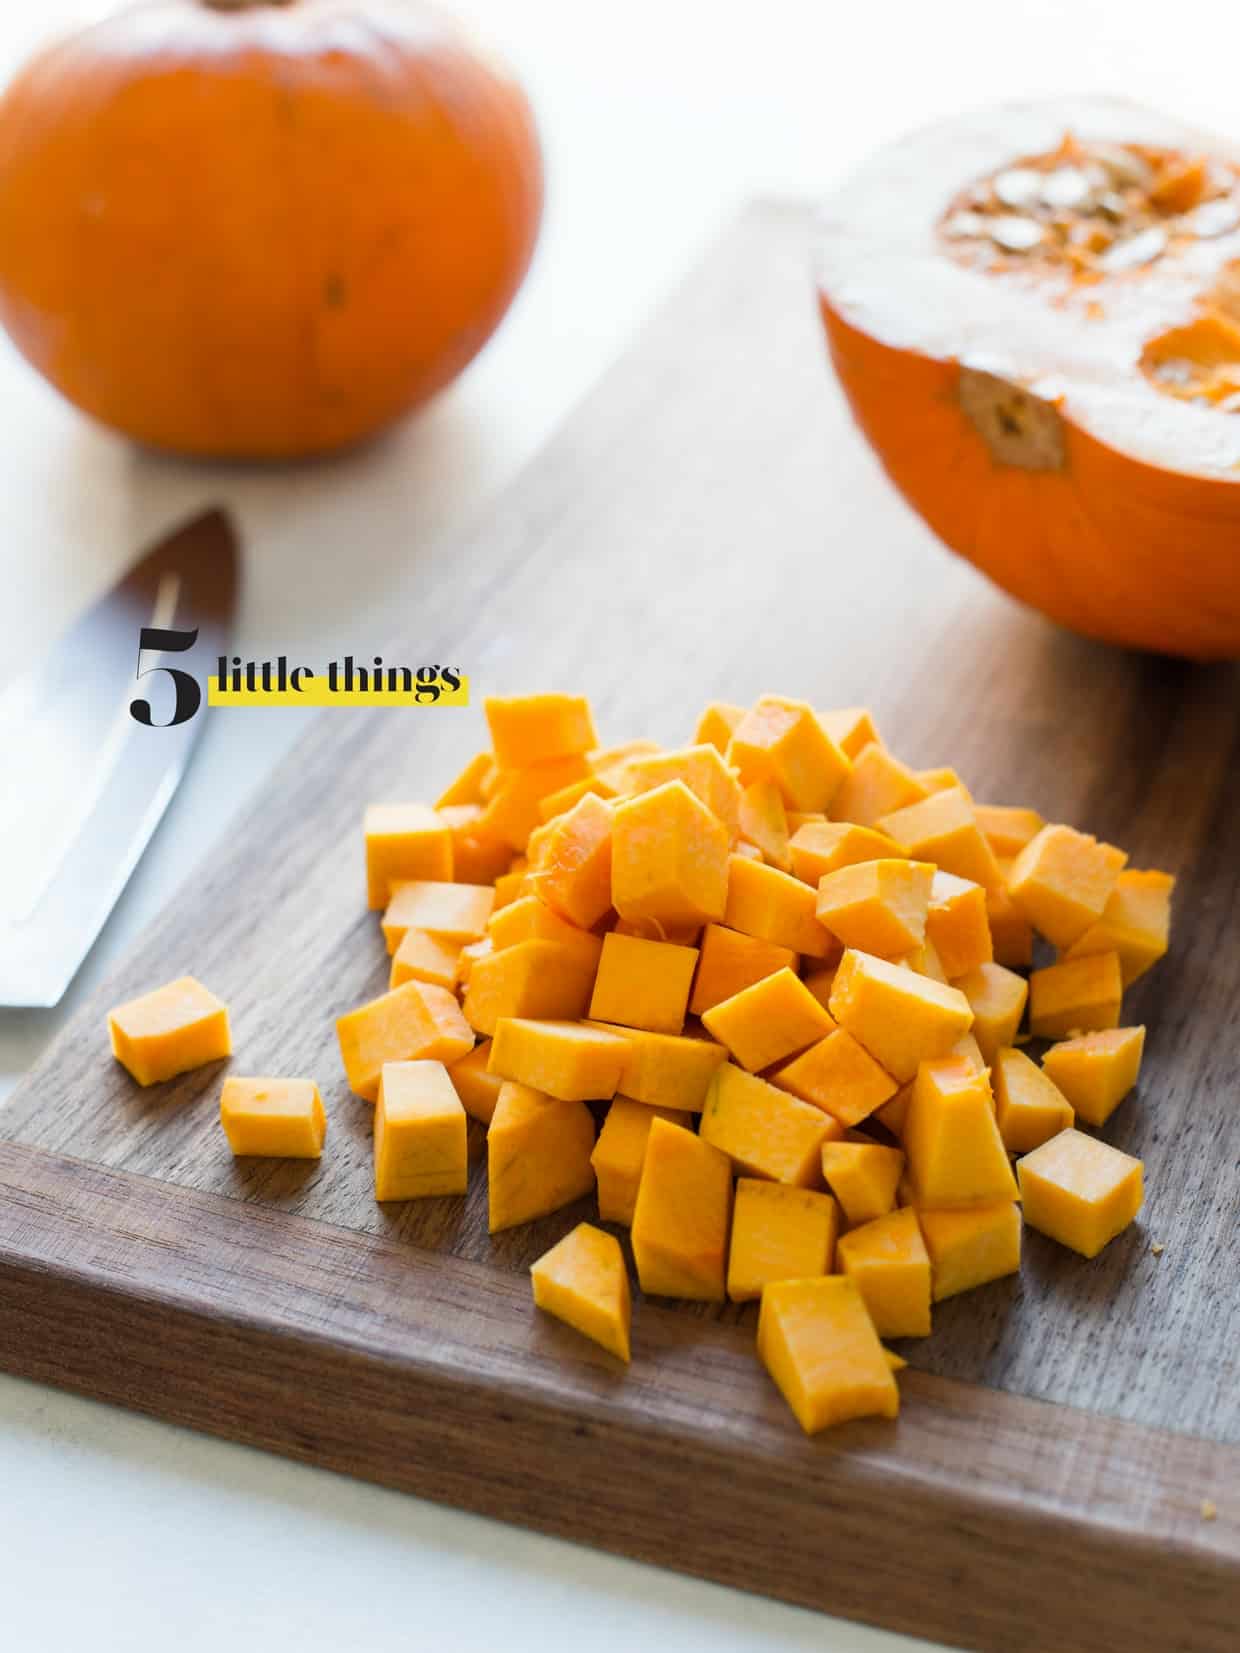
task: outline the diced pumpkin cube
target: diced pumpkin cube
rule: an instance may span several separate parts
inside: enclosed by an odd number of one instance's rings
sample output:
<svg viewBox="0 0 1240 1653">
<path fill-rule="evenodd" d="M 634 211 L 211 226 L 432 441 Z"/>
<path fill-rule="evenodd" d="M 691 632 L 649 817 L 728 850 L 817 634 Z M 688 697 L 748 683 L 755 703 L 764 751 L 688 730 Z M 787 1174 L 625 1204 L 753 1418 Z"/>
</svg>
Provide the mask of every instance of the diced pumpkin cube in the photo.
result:
<svg viewBox="0 0 1240 1653">
<path fill-rule="evenodd" d="M 725 1295 L 725 1267 L 732 1199 L 732 1175 L 729 1157 L 700 1137 L 659 1117 L 651 1123 L 631 1231 L 632 1248 L 644 1294 L 723 1302 Z"/>
<path fill-rule="evenodd" d="M 490 1071 L 564 1101 L 606 1100 L 615 1095 L 624 1072 L 628 1047 L 623 1036 L 572 1021 L 501 1018 L 495 1029 L 489 1064 Z"/>
<path fill-rule="evenodd" d="M 460 960 L 461 944 L 415 929 L 407 929 L 393 955 L 388 986 L 394 988 L 409 980 L 417 980 L 452 990 L 456 986 Z"/>
<path fill-rule="evenodd" d="M 474 1035 L 452 993 L 433 985 L 412 980 L 339 1018 L 335 1024 L 343 1063 L 351 1090 L 368 1101 L 376 1101 L 382 1069 L 386 1063 L 417 1061 L 453 1062 L 473 1049 Z"/>
<path fill-rule="evenodd" d="M 1009 806 L 975 805 L 975 815 L 979 826 L 989 842 L 995 854 L 1001 861 L 1013 858 L 1043 829 L 1045 823 L 1038 811 L 1028 808 Z"/>
<path fill-rule="evenodd" d="M 389 902 L 391 882 L 399 880 L 452 880 L 454 875 L 452 837 L 448 826 L 429 805 L 418 803 L 371 804 L 365 811 L 364 824 L 368 901 L 370 909 L 382 909 Z"/>
<path fill-rule="evenodd" d="M 1043 1070 L 1063 1094 L 1081 1119 L 1094 1126 L 1102 1126 L 1137 1082 L 1144 1047 L 1145 1027 L 1139 1025 L 1093 1032 L 1053 1045 L 1043 1056 Z"/>
<path fill-rule="evenodd" d="M 1121 871 L 1101 916 L 1066 950 L 1065 957 L 1070 958 L 1114 950 L 1119 957 L 1123 984 L 1126 989 L 1166 953 L 1169 942 L 1171 899 L 1175 881 L 1170 874 L 1126 868 Z"/>
<path fill-rule="evenodd" d="M 436 812 L 451 834 L 453 878 L 459 884 L 492 886 L 496 878 L 504 874 L 509 865 L 510 850 L 507 844 L 486 832 L 483 827 L 483 807 L 475 804 L 441 806 Z"/>
<path fill-rule="evenodd" d="M 580 941 L 583 934 L 582 927 L 564 918 L 535 893 L 522 896 L 494 912 L 488 923 L 487 932 L 495 950 L 500 951 L 526 940 L 551 940 L 572 944 Z M 591 942 L 598 943 L 598 938 L 591 937 Z"/>
<path fill-rule="evenodd" d="M 531 1266 L 533 1296 L 536 1306 L 574 1328 L 622 1361 L 630 1361 L 631 1300 L 628 1275 L 617 1238 L 589 1223 L 582 1222 Z"/>
<path fill-rule="evenodd" d="M 973 1012 L 972 1034 L 986 1061 L 993 1064 L 1000 1049 L 1014 1044 L 1029 994 L 1029 983 L 1022 977 L 998 964 L 986 962 L 958 979 L 955 984 L 967 999 Z"/>
<path fill-rule="evenodd" d="M 850 1228 L 865 1224 L 894 1210 L 897 1187 L 905 1168 L 905 1154 L 899 1149 L 869 1143 L 845 1142 L 827 1142 L 822 1149 L 821 1160 L 824 1179 L 837 1201 Z"/>
<path fill-rule="evenodd" d="M 830 1013 L 898 1082 L 913 1079 L 921 1062 L 945 1054 L 972 1023 L 972 1011 L 963 993 L 868 954 L 850 949 L 845 953 L 838 969 L 829 1004 Z"/>
<path fill-rule="evenodd" d="M 740 794 L 737 827 L 740 837 L 759 848 L 766 862 L 786 872 L 791 869 L 788 817 L 780 790 L 774 781 L 765 780 L 754 783 Z"/>
<path fill-rule="evenodd" d="M 939 869 L 935 871 L 931 887 L 925 927 L 927 937 L 933 945 L 948 980 L 954 980 L 993 960 L 993 946 L 989 918 L 987 892 L 982 886 Z"/>
<path fill-rule="evenodd" d="M 834 1025 L 829 1014 L 789 968 L 764 978 L 706 1011 L 701 1020 L 711 1035 L 726 1046 L 738 1063 L 750 1071 L 757 1071 L 797 1052 L 833 1030 Z"/>
<path fill-rule="evenodd" d="M 882 743 L 870 709 L 865 707 L 850 707 L 817 712 L 819 721 L 826 732 L 850 760 L 854 760 L 865 747 L 872 743 Z"/>
<path fill-rule="evenodd" d="M 460 950 L 457 963 L 457 986 L 463 990 L 467 984 L 474 965 L 481 959 L 491 956 L 495 950 L 490 938 L 488 937 L 480 941 L 468 944 Z"/>
<path fill-rule="evenodd" d="M 621 1087 L 625 1095 L 648 1105 L 692 1113 L 701 1113 L 711 1079 L 728 1055 L 723 1046 L 705 1038 L 662 1034 L 611 1026 L 604 1031 L 625 1036 L 627 1048 Z"/>
<path fill-rule="evenodd" d="M 690 1012 L 698 1016 L 747 987 L 784 968 L 796 968 L 796 955 L 791 949 L 729 929 L 719 924 L 708 924 L 702 932 L 699 957 L 689 1005 Z"/>
<path fill-rule="evenodd" d="M 1018 1205 L 1007 1201 L 960 1210 L 919 1210 L 917 1214 L 931 1264 L 934 1302 L 1020 1271 L 1022 1222 Z"/>
<path fill-rule="evenodd" d="M 994 962 L 1012 969 L 1029 969 L 1033 958 L 1033 927 L 1012 901 L 1006 888 L 987 891 L 987 914 L 992 943 Z"/>
<path fill-rule="evenodd" d="M 1086 1257 L 1093 1257 L 1135 1219 L 1143 1199 L 1143 1162 L 1075 1129 L 1063 1132 L 1017 1162 L 1025 1221 L 1033 1228 Z"/>
<path fill-rule="evenodd" d="M 1029 981 L 1030 1029 L 1036 1038 L 1060 1039 L 1081 1033 L 1113 1028 L 1118 1025 L 1122 994 L 1122 976 L 1118 957 L 1114 952 L 1066 960 L 1033 972 Z"/>
<path fill-rule="evenodd" d="M 1019 1049 L 1000 1048 L 995 1058 L 993 1076 L 996 1119 L 1005 1147 L 1013 1155 L 1027 1153 L 1075 1123 L 1073 1109 L 1063 1093 L 1046 1073 Z"/>
<path fill-rule="evenodd" d="M 487 1134 L 489 1229 L 492 1233 L 542 1217 L 588 1194 L 595 1185 L 590 1157 L 594 1144 L 594 1120 L 583 1102 L 556 1100 L 533 1087 L 508 1081 L 502 1087 Z"/>
<path fill-rule="evenodd" d="M 837 1243 L 837 1263 L 846 1277 L 856 1285 L 879 1337 L 907 1337 L 928 1336 L 931 1329 L 931 1266 L 914 1209 L 904 1208 L 877 1218 L 842 1235 Z"/>
<path fill-rule="evenodd" d="M 653 1107 L 619 1095 L 612 1100 L 591 1157 L 598 1186 L 599 1215 L 601 1219 L 631 1226 L 651 1125 L 656 1117 L 689 1129 L 692 1116 L 684 1111 Z"/>
<path fill-rule="evenodd" d="M 555 759 L 514 770 L 502 769 L 497 772 L 497 785 L 486 805 L 477 827 L 479 833 L 508 844 L 513 850 L 524 852 L 532 834 L 542 826 L 541 801 L 584 777 L 588 773 L 585 759 L 579 755 Z"/>
<path fill-rule="evenodd" d="M 484 1125 L 489 1125 L 504 1081 L 500 1076 L 489 1071 L 491 1041 L 487 1039 L 478 1043 L 471 1051 L 448 1066 L 448 1075 L 467 1114 L 474 1120 Z"/>
<path fill-rule="evenodd" d="M 771 1075 L 771 1083 L 828 1113 L 842 1127 L 852 1127 L 871 1115 L 897 1091 L 896 1082 L 850 1033 L 841 1028 L 837 1028 Z"/>
<path fill-rule="evenodd" d="M 822 727 L 810 705 L 774 695 L 764 695 L 748 710 L 735 728 L 727 753 L 727 762 L 738 770 L 742 788 L 761 780 L 772 780 L 778 785 L 787 808 L 804 811 L 826 810 L 849 772 L 851 763 Z"/>
<path fill-rule="evenodd" d="M 593 794 L 586 794 L 565 814 L 548 823 L 542 830 L 536 852 L 532 853 L 529 873 L 530 885 L 543 901 L 580 928 L 588 931 L 611 909 L 613 815 L 611 807 Z"/>
<path fill-rule="evenodd" d="M 996 1120 L 987 1074 L 976 1071 L 964 1057 L 956 1056 L 924 1062 L 916 1076 L 902 1138 L 916 1203 L 927 1208 L 945 1209 L 1017 1199 L 1017 1188 Z"/>
<path fill-rule="evenodd" d="M 317 1085 L 309 1079 L 247 1078 L 231 1076 L 224 1081 L 220 1107 L 221 1124 L 233 1155 L 318 1159 L 322 1153 L 326 1131 L 326 1116 Z"/>
<path fill-rule="evenodd" d="M 869 828 L 842 821 L 811 821 L 797 828 L 788 843 L 792 871 L 798 879 L 817 887 L 821 878 L 841 868 L 870 861 L 888 859 L 899 856 L 901 848 L 884 835 Z"/>
<path fill-rule="evenodd" d="M 589 1011 L 591 1020 L 616 1023 L 642 1030 L 679 1034 L 683 1027 L 690 989 L 698 958 L 697 949 L 610 933 L 603 938 L 602 950 Z"/>
<path fill-rule="evenodd" d="M 818 1186 L 821 1176 L 821 1147 L 833 1128 L 830 1119 L 820 1110 L 728 1063 L 713 1075 L 699 1126 L 700 1137 L 725 1153 L 740 1173 L 799 1187 Z"/>
<path fill-rule="evenodd" d="M 833 803 L 831 813 L 836 820 L 872 828 L 883 816 L 919 801 L 927 795 L 927 789 L 910 769 L 875 741 L 864 747 L 853 760 L 851 772 L 841 786 Z"/>
<path fill-rule="evenodd" d="M 853 1280 L 834 1275 L 813 1279 L 776 1282 L 763 1290 L 758 1329 L 758 1354 L 805 1432 L 811 1435 L 833 1425 L 868 1416 L 897 1417 L 900 1397 L 890 1365 L 862 1297 Z"/>
<path fill-rule="evenodd" d="M 114 1008 L 107 1017 L 112 1053 L 140 1085 L 148 1086 L 231 1055 L 232 1048 L 228 1012 L 225 1004 L 194 978 L 185 976 Z"/>
<path fill-rule="evenodd" d="M 1127 859 L 1125 852 L 1065 825 L 1054 824 L 1044 827 L 1015 857 L 1006 882 L 1013 903 L 1037 930 L 1058 948 L 1068 948 L 1101 916 Z"/>
<path fill-rule="evenodd" d="M 745 708 L 729 703 L 713 702 L 706 707 L 698 721 L 694 735 L 694 744 L 712 744 L 722 755 L 726 750 L 734 730 L 744 715 Z"/>
<path fill-rule="evenodd" d="M 942 766 L 915 771 L 917 779 L 925 789 L 927 795 L 936 792 L 961 788 L 968 790 L 957 771 L 951 767 Z"/>
<path fill-rule="evenodd" d="M 879 829 L 896 840 L 907 854 L 915 859 L 932 862 L 941 869 L 991 890 L 999 887 L 1002 881 L 995 856 L 977 823 L 971 798 L 962 786 L 932 793 L 923 800 L 882 816 L 875 823 Z"/>
<path fill-rule="evenodd" d="M 579 941 L 529 940 L 475 959 L 465 983 L 463 1006 L 466 1021 L 481 1035 L 492 1036 L 501 1017 L 572 1019 L 587 1014 L 602 944 L 601 939 L 581 931 Z"/>
<path fill-rule="evenodd" d="M 742 788 L 714 744 L 704 743 L 680 750 L 634 757 L 628 765 L 633 794 L 637 795 L 679 779 L 724 826 L 730 842 L 737 832 Z"/>
<path fill-rule="evenodd" d="M 612 815 L 612 905 L 623 918 L 655 920 L 666 927 L 722 920 L 727 899 L 729 834 L 722 824 L 679 779 L 617 804 Z"/>
<path fill-rule="evenodd" d="M 526 869 L 522 868 L 508 872 L 496 878 L 494 886 L 495 899 L 494 910 L 498 910 L 529 893 Z"/>
<path fill-rule="evenodd" d="M 538 808 L 541 823 L 545 825 L 557 817 L 567 813 L 585 796 L 592 795 L 603 800 L 616 796 L 614 789 L 604 777 L 592 773 L 588 773 L 555 792 L 546 795 L 539 801 Z M 531 833 L 531 844 L 535 836 Z"/>
<path fill-rule="evenodd" d="M 546 761 L 589 752 L 598 745 L 590 704 L 584 697 L 553 692 L 513 697 L 486 697 L 484 708 L 496 762 L 502 769 L 517 770 Z"/>
<path fill-rule="evenodd" d="M 446 808 L 465 805 L 480 805 L 486 801 L 481 783 L 495 769 L 495 761 L 491 751 L 478 752 L 437 799 L 434 807 L 438 811 Z"/>
<path fill-rule="evenodd" d="M 927 912 L 935 869 L 929 864 L 900 859 L 880 859 L 844 867 L 824 876 L 817 887 L 816 916 L 819 922 L 845 945 L 882 957 L 893 958 L 920 947 L 925 940 Z"/>
<path fill-rule="evenodd" d="M 736 853 L 729 858 L 724 922 L 727 927 L 817 959 L 838 953 L 838 944 L 819 923 L 815 913 L 816 891 L 795 877 Z"/>
<path fill-rule="evenodd" d="M 382 1067 L 375 1109 L 374 1132 L 375 1198 L 381 1202 L 465 1193 L 468 1178 L 467 1125 L 466 1114 L 443 1063 L 437 1059 L 387 1062 Z"/>
<path fill-rule="evenodd" d="M 390 899 L 382 920 L 382 928 L 388 952 L 394 955 L 407 930 L 414 929 L 461 944 L 479 939 L 485 934 L 494 904 L 494 889 L 451 882 L 414 880 L 392 882 Z"/>
<path fill-rule="evenodd" d="M 728 1297 L 737 1302 L 758 1299 L 767 1285 L 781 1280 L 805 1279 L 828 1274 L 832 1264 L 839 1223 L 838 1207 L 830 1194 L 745 1177 L 739 1178 L 735 1192 L 727 1282 Z"/>
</svg>

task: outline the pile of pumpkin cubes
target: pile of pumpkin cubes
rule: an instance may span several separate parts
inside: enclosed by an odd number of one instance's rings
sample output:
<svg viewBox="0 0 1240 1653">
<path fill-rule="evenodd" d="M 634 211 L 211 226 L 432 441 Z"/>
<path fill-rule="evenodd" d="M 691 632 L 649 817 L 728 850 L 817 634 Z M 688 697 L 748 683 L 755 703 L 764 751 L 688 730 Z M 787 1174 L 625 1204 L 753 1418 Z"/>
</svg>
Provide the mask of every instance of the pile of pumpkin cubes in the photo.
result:
<svg viewBox="0 0 1240 1653">
<path fill-rule="evenodd" d="M 897 1357 L 881 1341 L 928 1335 L 933 1303 L 1018 1270 L 1023 1222 L 1090 1258 L 1133 1220 L 1142 1201 L 1142 1163 L 1076 1126 L 1101 1127 L 1138 1078 L 1145 1028 L 1120 1026 L 1123 990 L 1167 951 L 1172 877 L 1128 868 L 1123 851 L 1025 808 L 980 805 L 953 770 L 914 771 L 887 749 L 865 708 L 820 712 L 799 701 L 766 694 L 751 707 L 708 706 L 689 745 L 668 752 L 645 740 L 601 750 L 588 702 L 564 693 L 487 700 L 492 749 L 475 757 L 436 804 L 373 804 L 365 823 L 369 894 L 392 956 L 390 992 L 339 1020 L 340 1047 L 352 1089 L 375 1104 L 376 1197 L 386 1201 L 462 1193 L 468 1180 L 468 1120 L 485 1129 L 491 1231 L 531 1221 L 596 1192 L 600 1225 L 583 1221 L 533 1266 L 534 1301 L 627 1361 L 630 1351 L 630 1278 L 615 1230 L 628 1228 L 638 1283 L 648 1298 L 759 1301 L 758 1352 L 805 1429 L 898 1409 Z M 1039 1064 L 1022 1047 L 1031 1038 L 1053 1041 Z M 1055 951 L 1034 970 L 1035 934 Z"/>
</svg>

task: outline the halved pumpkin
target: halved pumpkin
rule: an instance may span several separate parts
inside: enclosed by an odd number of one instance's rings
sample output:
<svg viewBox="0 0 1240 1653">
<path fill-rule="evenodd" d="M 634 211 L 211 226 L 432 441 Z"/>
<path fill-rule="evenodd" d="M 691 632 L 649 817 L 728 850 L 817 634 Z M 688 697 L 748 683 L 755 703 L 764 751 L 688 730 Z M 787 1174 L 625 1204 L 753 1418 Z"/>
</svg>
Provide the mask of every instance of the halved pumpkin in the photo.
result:
<svg viewBox="0 0 1240 1653">
<path fill-rule="evenodd" d="M 817 277 L 831 357 L 859 424 L 901 492 L 943 540 L 1015 596 L 1067 626 L 1099 638 L 1201 659 L 1240 656 L 1240 148 L 1121 100 L 1061 100 L 991 109 L 915 133 L 881 151 L 824 205 Z"/>
</svg>

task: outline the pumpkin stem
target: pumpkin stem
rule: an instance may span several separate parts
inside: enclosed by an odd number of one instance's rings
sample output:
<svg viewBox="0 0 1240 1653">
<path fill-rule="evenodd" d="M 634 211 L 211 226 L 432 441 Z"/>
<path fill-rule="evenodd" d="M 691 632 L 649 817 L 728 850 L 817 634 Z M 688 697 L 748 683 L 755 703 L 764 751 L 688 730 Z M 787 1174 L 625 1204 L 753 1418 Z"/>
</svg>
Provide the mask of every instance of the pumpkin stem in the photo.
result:
<svg viewBox="0 0 1240 1653">
<path fill-rule="evenodd" d="M 989 373 L 961 366 L 957 392 L 961 409 L 981 436 L 996 463 L 1031 470 L 1061 470 L 1065 465 L 1065 452 L 1062 417 L 1053 404 L 1028 392 L 1022 386 Z"/>
</svg>

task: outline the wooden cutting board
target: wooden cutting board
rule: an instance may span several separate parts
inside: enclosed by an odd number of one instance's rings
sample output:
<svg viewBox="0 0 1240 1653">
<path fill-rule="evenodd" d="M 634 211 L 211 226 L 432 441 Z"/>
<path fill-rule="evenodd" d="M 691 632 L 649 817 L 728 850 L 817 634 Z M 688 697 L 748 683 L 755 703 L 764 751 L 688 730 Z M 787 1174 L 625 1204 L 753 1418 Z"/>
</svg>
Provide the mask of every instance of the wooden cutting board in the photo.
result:
<svg viewBox="0 0 1240 1653">
<path fill-rule="evenodd" d="M 631 1371 L 532 1309 L 526 1267 L 589 1206 L 489 1239 L 481 1167 L 467 1196 L 380 1210 L 371 1196 L 370 1112 L 343 1084 L 333 1018 L 385 988 L 388 966 L 376 920 L 363 906 L 359 813 L 368 797 L 432 796 L 483 739 L 481 711 L 325 713 L 119 972 L 53 1046 L 0 1118 L 0 1364 L 18 1372 L 291 1456 L 748 1589 L 967 1647 L 1015 1653 L 1234 1653 L 1240 1614 L 1240 951 L 1233 920 L 1240 869 L 1240 686 L 1234 669 L 1195 667 L 1093 647 L 1018 609 L 940 548 L 890 491 L 830 383 L 807 270 L 808 214 L 768 205 L 745 214 L 478 529 L 415 566 L 391 600 L 391 659 L 461 663 L 480 694 L 552 685 L 590 693 L 607 741 L 643 734 L 683 742 L 703 702 L 775 689 L 825 705 L 870 702 L 893 746 L 920 766 L 950 761 L 983 799 L 1027 803 L 1100 833 L 1180 877 L 1174 954 L 1131 993 L 1125 1015 L 1150 1024 L 1145 1076 L 1106 1134 L 1147 1161 L 1148 1200 L 1140 1222 L 1090 1264 L 1029 1233 L 1023 1273 L 939 1307 L 933 1337 L 909 1346 L 902 1416 L 805 1439 L 753 1356 L 754 1311 L 638 1304 Z M 330 1109 L 328 1152 L 320 1165 L 232 1161 L 218 1127 L 219 1066 L 143 1092 L 108 1057 L 105 1009 L 184 971 L 198 975 L 232 1006 L 237 1072 L 315 1075 Z"/>
</svg>

